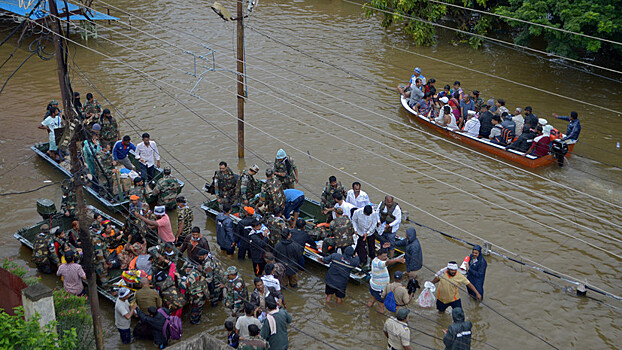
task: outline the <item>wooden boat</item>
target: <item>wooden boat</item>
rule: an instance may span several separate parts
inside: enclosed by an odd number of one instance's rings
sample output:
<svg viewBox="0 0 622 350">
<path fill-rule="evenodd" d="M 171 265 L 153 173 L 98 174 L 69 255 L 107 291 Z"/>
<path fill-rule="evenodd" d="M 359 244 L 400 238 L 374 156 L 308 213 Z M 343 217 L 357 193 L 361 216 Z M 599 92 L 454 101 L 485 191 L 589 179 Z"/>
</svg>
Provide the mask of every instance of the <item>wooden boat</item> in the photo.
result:
<svg viewBox="0 0 622 350">
<path fill-rule="evenodd" d="M 475 137 L 451 129 L 437 124 L 426 117 L 415 112 L 408 104 L 408 100 L 402 96 L 401 101 L 402 105 L 409 113 L 413 115 L 415 120 L 424 125 L 435 130 L 437 132 L 462 143 L 492 154 L 529 168 L 537 168 L 559 162 L 554 155 L 550 154 L 542 157 L 537 157 L 530 155 L 523 155 L 523 153 L 515 150 L 506 150 L 504 146 L 498 145 L 493 143 L 488 140 Z M 574 147 L 574 144 L 569 144 L 567 153 L 564 157 L 569 157 Z"/>
<path fill-rule="evenodd" d="M 68 178 L 72 177 L 70 169 L 69 162 L 65 161 L 58 163 L 51 158 L 47 153 L 49 147 L 48 143 L 38 143 L 31 147 L 31 149 L 48 163 L 61 172 Z M 90 186 L 85 186 L 86 191 L 103 205 L 117 212 L 122 212 L 129 204 L 129 198 L 124 198 L 121 200 L 117 200 L 107 196 L 103 196 Z M 138 169 L 139 167 L 139 162 L 135 159 L 133 150 L 128 155 L 133 165 Z M 156 168 L 154 180 L 155 182 L 163 176 L 162 169 Z M 155 196 L 149 196 L 146 201 L 150 203 L 156 200 Z M 180 185 L 180 192 L 184 185 L 182 181 L 178 179 Z"/>
<path fill-rule="evenodd" d="M 309 230 L 313 229 L 317 224 L 326 222 L 326 216 L 321 213 L 321 208 L 318 202 L 305 198 L 305 201 L 302 206 L 298 217 L 304 219 L 307 223 L 306 229 Z M 304 250 L 304 256 L 308 259 L 327 268 L 331 265 L 324 263 L 319 260 L 323 255 L 318 251 L 312 248 L 307 244 Z M 215 219 L 220 212 L 217 200 L 212 200 L 210 201 L 206 201 L 201 207 L 210 218 Z M 358 268 L 353 269 L 350 275 L 350 280 L 358 284 L 361 284 L 369 279 L 369 273 Z M 237 215 L 240 207 L 234 206 L 231 216 L 235 225 L 241 220 Z M 396 257 L 404 256 L 404 252 L 400 250 L 396 250 Z M 380 242 L 376 241 L 377 250 L 380 248 Z M 397 240 L 401 240 L 405 238 L 396 237 Z"/>
</svg>

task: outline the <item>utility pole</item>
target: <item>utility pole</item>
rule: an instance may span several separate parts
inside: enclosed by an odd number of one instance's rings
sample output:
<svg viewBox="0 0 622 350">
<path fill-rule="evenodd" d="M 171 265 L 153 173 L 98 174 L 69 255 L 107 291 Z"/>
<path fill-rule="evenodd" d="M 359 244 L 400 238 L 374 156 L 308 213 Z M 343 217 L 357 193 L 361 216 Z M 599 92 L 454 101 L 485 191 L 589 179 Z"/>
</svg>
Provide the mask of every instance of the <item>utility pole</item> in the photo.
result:
<svg viewBox="0 0 622 350">
<path fill-rule="evenodd" d="M 244 61 L 245 57 L 244 52 L 244 25 L 243 4 L 243 0 L 237 0 L 237 80 L 237 99 L 238 121 L 238 158 L 244 158 L 244 142 L 245 138 L 244 131 L 244 111 L 245 97 L 244 79 L 245 75 L 244 68 Z"/>
<path fill-rule="evenodd" d="M 51 27 L 52 32 L 56 33 L 54 41 L 57 64 L 57 69 L 66 123 L 73 122 L 75 126 L 69 147 L 71 162 L 71 171 L 73 178 L 73 189 L 76 195 L 79 224 L 80 228 L 79 235 L 83 251 L 83 260 L 88 283 L 88 294 L 93 322 L 94 332 L 97 350 L 104 350 L 103 335 L 97 288 L 96 275 L 93 269 L 93 247 L 90 235 L 87 229 L 90 225 L 87 216 L 83 188 L 84 182 L 77 154 L 78 130 L 81 127 L 73 109 L 73 104 L 71 91 L 69 91 L 69 77 L 67 73 L 67 67 L 64 61 L 64 57 L 63 43 L 59 15 L 56 0 L 50 0 L 48 1 L 52 17 Z M 71 127 L 66 127 L 64 132 L 72 132 Z"/>
</svg>

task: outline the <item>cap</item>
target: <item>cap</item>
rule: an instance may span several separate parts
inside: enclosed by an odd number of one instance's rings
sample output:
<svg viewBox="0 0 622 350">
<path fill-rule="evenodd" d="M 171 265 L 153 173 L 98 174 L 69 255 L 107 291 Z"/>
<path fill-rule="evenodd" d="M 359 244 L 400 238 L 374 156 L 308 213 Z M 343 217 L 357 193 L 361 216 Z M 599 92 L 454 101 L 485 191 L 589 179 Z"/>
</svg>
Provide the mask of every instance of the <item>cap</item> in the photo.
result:
<svg viewBox="0 0 622 350">
<path fill-rule="evenodd" d="M 403 276 L 404 272 L 399 270 L 394 272 L 394 277 L 396 280 L 400 280 Z"/>
<path fill-rule="evenodd" d="M 227 268 L 226 273 L 228 275 L 234 275 L 238 273 L 237 267 L 235 266 L 231 266 Z"/>
<path fill-rule="evenodd" d="M 130 290 L 127 288 L 123 287 L 119 289 L 119 298 L 123 298 L 127 297 L 130 293 Z"/>
<path fill-rule="evenodd" d="M 336 213 L 339 214 L 343 214 L 343 208 L 339 207 L 338 206 L 335 210 Z"/>
<path fill-rule="evenodd" d="M 130 200 L 139 200 L 140 197 L 137 195 L 130 195 Z"/>
<path fill-rule="evenodd" d="M 154 214 L 157 215 L 165 215 L 165 206 L 156 206 L 154 209 Z"/>
<path fill-rule="evenodd" d="M 447 104 L 449 101 L 450 100 L 446 97 L 444 96 L 440 98 L 439 101 L 445 104 Z"/>
<path fill-rule="evenodd" d="M 247 206 L 246 205 L 243 209 L 250 215 L 254 215 L 255 211 L 254 208 Z"/>
<path fill-rule="evenodd" d="M 407 308 L 401 308 L 401 309 L 397 311 L 397 317 L 399 320 L 403 320 L 407 318 L 407 317 L 410 312 L 411 311 Z"/>
<path fill-rule="evenodd" d="M 171 168 L 167 166 L 163 168 L 163 173 L 166 174 L 170 174 L 171 172 Z"/>
<path fill-rule="evenodd" d="M 538 121 L 539 124 L 543 126 L 545 126 L 549 123 L 548 122 L 547 120 L 543 118 L 539 118 Z"/>
<path fill-rule="evenodd" d="M 421 69 L 418 67 L 417 66 L 414 70 L 414 72 L 420 74 L 421 73 Z"/>
<path fill-rule="evenodd" d="M 476 111 L 472 110 L 468 110 L 468 115 L 472 115 L 472 116 L 476 115 Z"/>
<path fill-rule="evenodd" d="M 102 129 L 101 128 L 100 124 L 96 123 L 92 126 L 92 131 L 98 132 Z"/>
<path fill-rule="evenodd" d="M 490 99 L 487 101 L 487 105 L 489 106 L 493 106 L 495 104 L 494 99 Z"/>
<path fill-rule="evenodd" d="M 272 176 L 274 174 L 274 170 L 272 168 L 268 168 L 267 170 L 266 168 L 266 176 Z"/>
<path fill-rule="evenodd" d="M 40 230 L 43 232 L 49 232 L 50 229 L 48 224 L 44 224 L 40 226 Z"/>
<path fill-rule="evenodd" d="M 254 164 L 254 165 L 250 167 L 250 170 L 252 170 L 256 173 L 259 172 L 259 168 L 258 165 Z"/>
<path fill-rule="evenodd" d="M 287 157 L 286 153 L 283 149 L 279 149 L 277 152 L 276 157 L 278 159 L 283 159 Z"/>
</svg>

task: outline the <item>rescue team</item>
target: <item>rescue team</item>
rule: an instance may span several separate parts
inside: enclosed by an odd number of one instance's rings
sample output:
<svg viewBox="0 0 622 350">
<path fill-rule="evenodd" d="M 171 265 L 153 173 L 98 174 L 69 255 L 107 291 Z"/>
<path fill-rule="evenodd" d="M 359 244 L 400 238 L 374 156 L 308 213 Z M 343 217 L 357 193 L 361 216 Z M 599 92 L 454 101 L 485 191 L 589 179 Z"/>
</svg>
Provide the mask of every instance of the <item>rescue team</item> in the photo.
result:
<svg viewBox="0 0 622 350">
<path fill-rule="evenodd" d="M 384 326 L 390 349 L 410 349 L 410 329 L 407 323 L 410 304 L 418 288 L 417 273 L 423 266 L 422 250 L 414 228 L 407 228 L 405 240 L 395 240 L 402 218 L 401 207 L 389 194 L 376 206 L 356 181 L 348 192 L 335 176 L 330 176 L 321 196 L 321 210 L 327 217 L 327 223 L 318 225 L 315 232 L 308 232 L 306 222 L 298 217 L 305 198 L 303 192 L 295 188 L 298 178 L 298 170 L 293 159 L 281 149 L 277 152 L 273 167 L 265 170 L 266 182 L 258 180 L 259 167 L 255 164 L 236 176 L 224 160 L 206 188 L 216 196 L 221 211 L 216 219 L 216 239 L 221 252 L 232 258 L 236 248 L 238 260 L 250 257 L 255 276 L 250 286 L 235 266 L 225 267 L 213 254 L 199 227 L 193 226 L 193 213 L 173 183 L 178 184 L 167 167 L 153 190 L 159 197 L 153 212 L 145 201 L 146 191 L 144 185 L 160 162 L 157 147 L 147 134 L 143 134 L 144 151 L 131 143 L 129 137 L 109 139 L 108 145 L 114 142 L 114 162 L 133 170 L 132 164 L 123 160 L 131 148 L 141 161 L 140 176 L 136 177 L 129 192 L 130 200 L 129 212 L 124 227 L 117 228 L 96 213 L 89 229 L 94 249 L 93 263 L 99 284 L 118 297 L 115 307 L 115 322 L 123 343 L 130 343 L 133 338 L 150 339 L 160 348 L 166 347 L 171 339 L 180 339 L 182 310 L 188 305 L 190 324 L 199 324 L 205 303 L 215 307 L 221 300 L 233 319 L 226 322 L 229 346 L 241 349 L 288 349 L 287 326 L 291 321 L 282 292 L 284 288 L 298 288 L 298 271 L 304 270 L 304 248 L 306 244 L 322 253 L 323 263 L 331 263 L 325 278 L 326 303 L 343 301 L 351 271 L 357 266 L 370 273 L 370 308 L 378 302 L 380 312 L 390 311 L 396 314 L 387 319 Z M 458 289 L 462 284 L 477 301 L 482 299 L 486 264 L 480 248 L 476 246 L 461 274 L 456 262 L 451 262 L 436 274 L 433 283 L 439 283 L 436 295 L 437 310 L 442 313 L 451 306 L 454 321 L 443 338 L 447 349 L 470 349 L 471 322 L 465 320 Z M 34 243 L 32 259 L 40 272 L 62 275 L 64 287 L 70 293 L 84 295 L 79 223 L 75 220 L 68 232 L 58 229 L 51 233 L 48 225 L 43 225 Z M 68 185 L 64 191 L 62 210 L 65 215 L 75 218 L 75 196 Z M 84 107 L 85 120 L 93 120 L 98 103 L 87 93 L 89 101 Z M 109 270 L 122 269 L 123 284 L 109 285 Z M 392 284 L 387 267 L 396 263 L 406 263 L 407 274 L 396 270 Z M 174 232 L 166 209 L 177 207 L 178 227 Z M 99 123 L 92 123 L 91 141 L 98 143 L 97 129 Z M 158 245 L 147 248 L 147 237 L 154 237 L 157 231 Z M 403 247 L 404 257 L 394 258 L 395 246 Z M 234 207 L 241 220 L 236 226 L 231 217 Z M 140 319 L 130 332 L 131 317 Z M 101 117 L 114 119 L 106 108 Z M 52 115 L 56 112 L 53 100 L 48 109 Z M 376 252 L 375 239 L 381 241 L 381 248 Z M 130 305 L 131 289 L 136 290 Z M 106 153 L 105 145 L 97 154 Z"/>
</svg>

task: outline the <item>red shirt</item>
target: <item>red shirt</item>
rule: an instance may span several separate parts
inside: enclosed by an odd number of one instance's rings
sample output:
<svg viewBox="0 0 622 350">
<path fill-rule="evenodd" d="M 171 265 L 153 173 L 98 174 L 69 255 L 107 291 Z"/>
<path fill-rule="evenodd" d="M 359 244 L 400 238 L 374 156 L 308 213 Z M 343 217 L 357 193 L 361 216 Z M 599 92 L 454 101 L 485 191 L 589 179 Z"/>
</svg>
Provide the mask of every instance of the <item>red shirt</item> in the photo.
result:
<svg viewBox="0 0 622 350">
<path fill-rule="evenodd" d="M 171 225 L 169 216 L 167 214 L 163 214 L 165 215 L 160 219 L 156 220 L 158 224 L 158 236 L 165 242 L 175 243 L 175 236 L 173 233 Z"/>
</svg>

